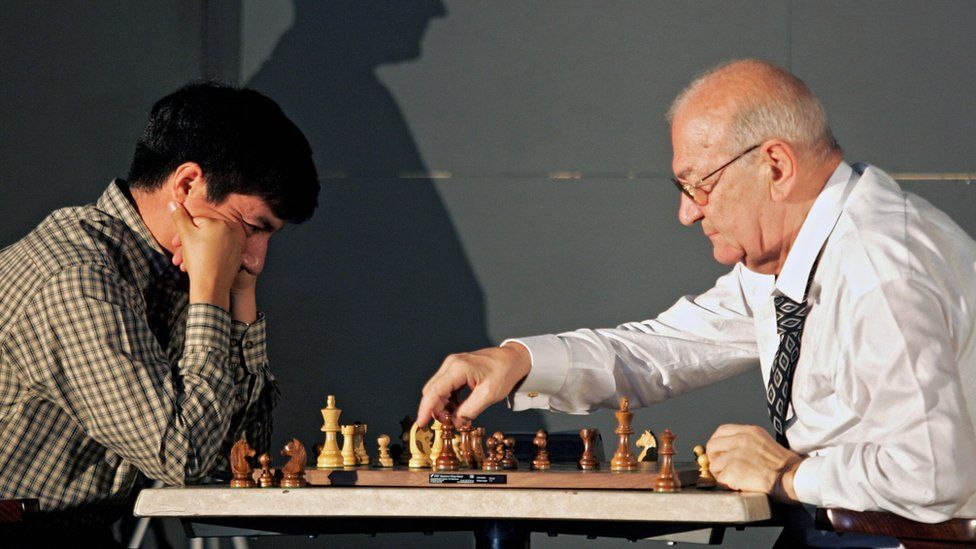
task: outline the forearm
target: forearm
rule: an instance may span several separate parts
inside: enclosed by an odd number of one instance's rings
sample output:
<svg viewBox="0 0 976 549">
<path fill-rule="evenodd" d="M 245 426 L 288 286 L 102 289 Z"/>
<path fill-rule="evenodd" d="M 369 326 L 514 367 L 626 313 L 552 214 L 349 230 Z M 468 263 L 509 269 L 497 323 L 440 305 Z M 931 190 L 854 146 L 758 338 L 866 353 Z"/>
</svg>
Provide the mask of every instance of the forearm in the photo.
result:
<svg viewBox="0 0 976 549">
<path fill-rule="evenodd" d="M 253 286 L 252 287 L 230 292 L 230 310 L 231 316 L 234 321 L 250 324 L 254 322 L 258 319 L 258 310 L 256 302 L 256 292 Z"/>
</svg>

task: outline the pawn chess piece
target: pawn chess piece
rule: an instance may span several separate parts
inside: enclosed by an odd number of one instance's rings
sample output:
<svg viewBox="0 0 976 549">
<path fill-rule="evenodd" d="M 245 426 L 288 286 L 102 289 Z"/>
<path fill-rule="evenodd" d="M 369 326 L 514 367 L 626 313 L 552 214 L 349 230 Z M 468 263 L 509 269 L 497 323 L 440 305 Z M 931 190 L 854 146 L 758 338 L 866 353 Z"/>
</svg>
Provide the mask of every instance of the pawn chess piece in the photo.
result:
<svg viewBox="0 0 976 549">
<path fill-rule="evenodd" d="M 339 417 L 342 411 L 336 407 L 336 403 L 334 395 L 328 395 L 326 408 L 320 409 L 323 419 L 323 425 L 320 430 L 326 433 L 323 447 L 321 452 L 317 457 L 316 465 L 320 468 L 338 468 L 343 466 L 343 460 L 338 443 L 338 435 L 340 432 Z"/>
<path fill-rule="evenodd" d="M 261 466 L 261 474 L 258 480 L 258 486 L 262 488 L 267 488 L 274 487 L 274 477 L 271 471 L 271 456 L 267 453 L 259 455 L 259 462 Z"/>
<path fill-rule="evenodd" d="M 597 429 L 581 429 L 579 433 L 584 445 L 584 449 L 581 457 L 578 463 L 580 469 L 585 470 L 594 470 L 600 468 L 595 456 L 593 446 L 597 433 Z"/>
<path fill-rule="evenodd" d="M 661 447 L 659 453 L 661 463 L 658 476 L 655 482 L 654 491 L 659 492 L 675 492 L 680 490 L 681 484 L 674 469 L 673 462 L 673 455 L 674 453 L 673 444 L 676 437 L 669 429 L 666 429 L 661 436 Z"/>
<path fill-rule="evenodd" d="M 423 449 L 423 445 L 421 441 L 422 437 L 427 436 L 427 432 L 415 423 L 410 432 L 409 448 L 411 456 L 407 466 L 412 469 L 418 469 L 430 467 L 432 464 L 428 456 Z"/>
<path fill-rule="evenodd" d="M 514 470 L 518 469 L 518 462 L 515 456 L 515 441 L 514 437 L 507 437 L 503 439 L 504 456 L 502 460 L 502 468 L 506 470 Z"/>
<path fill-rule="evenodd" d="M 233 446 L 231 450 L 230 460 L 230 464 L 233 476 L 230 485 L 233 488 L 247 488 L 254 487 L 255 483 L 253 479 L 252 468 L 247 458 L 255 456 L 255 450 L 249 446 L 245 439 L 241 438 Z"/>
<path fill-rule="evenodd" d="M 538 470 L 547 470 L 551 468 L 551 465 L 549 457 L 549 451 L 546 449 L 548 436 L 546 430 L 540 429 L 536 434 L 533 440 L 533 445 L 536 449 L 535 456 L 532 462 L 533 469 Z"/>
<path fill-rule="evenodd" d="M 306 458 L 306 452 L 301 442 L 296 439 L 293 439 L 286 444 L 281 453 L 284 456 L 290 456 L 290 459 L 282 469 L 283 476 L 281 482 L 281 487 L 286 488 L 296 488 L 306 486 L 305 476 Z"/>
<path fill-rule="evenodd" d="M 455 428 L 453 422 L 453 418 L 449 412 L 445 416 L 445 420 L 441 427 L 441 432 L 443 443 L 443 448 L 440 454 L 437 458 L 434 464 L 434 469 L 438 471 L 455 471 L 459 469 L 459 460 L 454 451 L 453 441 L 455 437 Z"/>
<path fill-rule="evenodd" d="M 615 414 L 617 421 L 617 427 L 614 432 L 618 437 L 618 444 L 617 449 L 611 461 L 611 470 L 616 471 L 627 471 L 636 469 L 637 463 L 633 453 L 630 448 L 630 436 L 633 432 L 631 428 L 631 424 L 634 414 L 629 411 L 629 399 L 626 397 L 621 397 L 619 410 Z"/>
<path fill-rule="evenodd" d="M 641 435 L 636 442 L 636 446 L 643 449 L 637 458 L 638 463 L 646 461 L 652 462 L 656 462 L 658 457 L 657 448 L 657 439 L 651 430 L 645 430 Z"/>
<path fill-rule="evenodd" d="M 435 418 L 431 428 L 434 434 L 433 442 L 430 451 L 430 461 L 435 462 L 442 452 L 444 447 L 443 431 L 443 427 L 440 421 Z"/>
<path fill-rule="evenodd" d="M 474 462 L 471 467 L 478 468 L 482 468 L 485 457 L 485 451 L 483 445 L 483 438 L 485 433 L 485 429 L 482 426 L 473 430 L 471 434 L 471 439 L 472 455 Z"/>
<path fill-rule="evenodd" d="M 482 464 L 482 469 L 485 471 L 494 471 L 501 470 L 501 462 L 495 457 L 496 453 L 496 447 L 499 442 L 495 437 L 489 437 L 485 442 L 485 452 Z"/>
<path fill-rule="evenodd" d="M 707 490 L 714 489 L 717 485 L 717 481 L 710 471 L 710 461 L 705 449 L 702 445 L 696 445 L 693 450 L 696 457 L 696 461 L 699 467 L 699 476 L 696 482 L 697 489 Z"/>
<path fill-rule="evenodd" d="M 346 467 L 357 465 L 357 459 L 355 451 L 355 434 L 357 429 L 355 425 L 341 425 L 341 433 L 343 436 L 343 444 L 341 452 L 342 461 L 342 465 Z"/>
<path fill-rule="evenodd" d="M 394 467 L 394 462 L 390 453 L 389 446 L 391 439 L 389 435 L 385 434 L 382 434 L 377 438 L 378 454 L 377 462 L 380 467 L 389 468 Z"/>
</svg>

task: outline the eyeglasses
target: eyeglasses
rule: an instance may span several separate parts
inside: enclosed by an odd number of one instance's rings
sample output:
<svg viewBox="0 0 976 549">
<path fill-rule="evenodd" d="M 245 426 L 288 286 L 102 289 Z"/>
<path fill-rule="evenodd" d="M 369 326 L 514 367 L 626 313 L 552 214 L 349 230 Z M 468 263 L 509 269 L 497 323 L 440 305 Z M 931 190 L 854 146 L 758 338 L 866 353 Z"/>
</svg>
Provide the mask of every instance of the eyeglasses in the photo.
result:
<svg viewBox="0 0 976 549">
<path fill-rule="evenodd" d="M 685 184 L 675 178 L 671 178 L 671 180 L 679 190 L 697 204 L 701 206 L 707 204 L 707 192 L 700 188 L 707 179 L 720 172 L 747 154 L 759 148 L 762 144 L 755 144 L 710 173 L 702 177 L 695 184 Z"/>
</svg>

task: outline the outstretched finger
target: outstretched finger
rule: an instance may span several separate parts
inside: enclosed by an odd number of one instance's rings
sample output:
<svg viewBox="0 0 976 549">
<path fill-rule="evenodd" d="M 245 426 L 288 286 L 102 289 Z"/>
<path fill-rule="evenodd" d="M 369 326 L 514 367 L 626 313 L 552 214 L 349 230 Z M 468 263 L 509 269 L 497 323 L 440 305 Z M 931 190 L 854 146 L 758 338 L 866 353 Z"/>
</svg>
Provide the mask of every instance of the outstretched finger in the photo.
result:
<svg viewBox="0 0 976 549">
<path fill-rule="evenodd" d="M 490 406 L 495 403 L 488 389 L 488 385 L 483 383 L 476 386 L 471 392 L 466 399 L 461 402 L 457 409 L 455 422 L 459 424 L 468 424 L 474 420 Z"/>
</svg>

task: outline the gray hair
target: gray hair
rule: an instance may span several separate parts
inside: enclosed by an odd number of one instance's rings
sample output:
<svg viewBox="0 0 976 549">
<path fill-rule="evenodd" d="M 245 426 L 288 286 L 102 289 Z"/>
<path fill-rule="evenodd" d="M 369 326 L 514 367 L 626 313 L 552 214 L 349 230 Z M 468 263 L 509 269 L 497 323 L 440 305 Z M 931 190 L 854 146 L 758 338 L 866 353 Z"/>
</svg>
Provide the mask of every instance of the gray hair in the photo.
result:
<svg viewBox="0 0 976 549">
<path fill-rule="evenodd" d="M 730 92 L 728 100 L 734 107 L 733 119 L 729 128 L 730 141 L 726 144 L 731 152 L 738 151 L 772 138 L 779 138 L 824 157 L 841 150 L 828 124 L 826 112 L 822 104 L 803 81 L 781 68 L 761 60 L 748 59 L 728 62 L 717 66 L 700 75 L 679 94 L 672 104 L 667 114 L 667 123 L 672 124 L 675 116 L 698 91 L 724 77 L 736 78 L 742 84 L 742 77 L 736 74 L 737 69 L 746 68 L 758 70 L 763 73 L 763 91 L 759 93 L 740 93 Z"/>
</svg>

